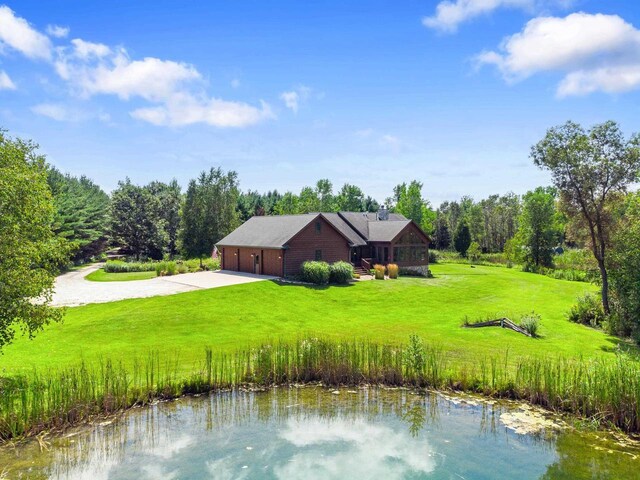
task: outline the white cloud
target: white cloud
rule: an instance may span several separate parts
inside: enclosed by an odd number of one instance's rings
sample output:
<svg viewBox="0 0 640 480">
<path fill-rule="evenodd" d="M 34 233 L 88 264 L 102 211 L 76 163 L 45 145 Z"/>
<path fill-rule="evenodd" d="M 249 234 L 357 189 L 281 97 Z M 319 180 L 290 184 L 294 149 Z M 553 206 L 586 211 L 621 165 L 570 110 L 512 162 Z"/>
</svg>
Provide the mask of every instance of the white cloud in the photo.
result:
<svg viewBox="0 0 640 480">
<path fill-rule="evenodd" d="M 9 76 L 5 71 L 0 70 L 0 90 L 14 90 L 17 88 L 16 86 Z"/>
<path fill-rule="evenodd" d="M 106 45 L 100 43 L 96 43 L 85 41 L 78 38 L 71 41 L 74 47 L 73 54 L 79 58 L 84 59 L 89 59 L 93 57 L 98 58 L 105 57 L 111 53 L 111 49 Z"/>
<path fill-rule="evenodd" d="M 68 35 L 70 30 L 69 27 L 65 27 L 56 25 L 47 25 L 46 30 L 47 34 L 53 37 L 58 38 L 66 38 Z"/>
<path fill-rule="evenodd" d="M 501 7 L 513 7 L 527 9 L 531 9 L 535 6 L 536 0 L 466 0 L 446 1 L 440 2 L 436 7 L 436 11 L 433 16 L 422 18 L 423 25 L 444 32 L 455 32 L 459 24 L 478 16 L 489 13 Z"/>
<path fill-rule="evenodd" d="M 282 99 L 286 107 L 290 109 L 296 114 L 301 104 L 305 103 L 309 98 L 311 94 L 312 90 L 311 88 L 303 85 L 300 85 L 293 90 L 284 92 L 280 95 L 281 101 Z"/>
<path fill-rule="evenodd" d="M 479 64 L 492 64 L 498 68 L 507 82 L 516 82 L 543 71 L 557 71 L 565 74 L 557 89 L 558 96 L 581 95 L 599 91 L 611 93 L 623 92 L 640 87 L 640 31 L 616 15 L 590 14 L 579 12 L 563 17 L 541 17 L 530 20 L 521 32 L 506 38 L 498 51 L 484 51 L 476 58 Z"/>
<path fill-rule="evenodd" d="M 0 6 L 0 52 L 7 47 L 17 51 L 30 58 L 37 59 L 50 60 L 52 53 L 52 46 L 49 38 L 31 27 L 25 19 L 16 16 L 14 12 L 7 6 Z"/>
<path fill-rule="evenodd" d="M 269 105 L 265 102 L 261 102 L 260 108 L 241 102 L 235 102 L 214 98 L 200 98 L 187 93 L 177 93 L 169 98 L 161 106 L 136 109 L 131 114 L 134 118 L 148 122 L 155 125 L 170 126 L 184 126 L 199 123 L 203 123 L 217 127 L 245 127 L 259 123 L 264 120 L 275 117 Z"/>
<path fill-rule="evenodd" d="M 31 106 L 31 111 L 36 114 L 50 118 L 57 121 L 76 121 L 80 119 L 76 112 L 72 112 L 66 107 L 60 104 L 46 103 Z"/>
</svg>

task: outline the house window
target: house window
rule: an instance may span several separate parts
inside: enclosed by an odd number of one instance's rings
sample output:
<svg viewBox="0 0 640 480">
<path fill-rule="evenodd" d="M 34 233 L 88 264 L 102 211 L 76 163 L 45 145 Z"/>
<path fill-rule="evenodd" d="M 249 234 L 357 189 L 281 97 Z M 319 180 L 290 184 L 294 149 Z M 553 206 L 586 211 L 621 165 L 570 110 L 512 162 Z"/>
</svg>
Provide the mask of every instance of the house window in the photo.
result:
<svg viewBox="0 0 640 480">
<path fill-rule="evenodd" d="M 321 233 L 321 228 L 322 226 L 320 221 L 316 221 L 315 226 L 316 235 Z"/>
<path fill-rule="evenodd" d="M 315 250 L 315 260 L 317 261 L 321 261 L 322 259 L 322 250 Z"/>
</svg>

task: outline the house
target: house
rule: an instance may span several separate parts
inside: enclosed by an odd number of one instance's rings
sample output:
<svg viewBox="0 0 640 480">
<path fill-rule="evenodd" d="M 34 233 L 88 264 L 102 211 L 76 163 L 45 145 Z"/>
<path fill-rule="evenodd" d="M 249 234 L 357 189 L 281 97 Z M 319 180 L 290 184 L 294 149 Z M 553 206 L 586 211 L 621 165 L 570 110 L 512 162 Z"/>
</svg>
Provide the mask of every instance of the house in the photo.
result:
<svg viewBox="0 0 640 480">
<path fill-rule="evenodd" d="M 395 263 L 402 267 L 428 269 L 428 250 L 430 239 L 416 223 L 399 214 L 390 213 L 382 207 L 378 213 L 347 212 L 273 216 L 254 216 L 216 244 L 221 255 L 223 269 L 228 270 L 278 276 L 289 276 L 298 274 L 303 262 L 311 260 L 320 260 L 332 263 L 341 260 L 350 262 L 357 268 L 369 269 L 376 263 L 384 264 Z"/>
</svg>

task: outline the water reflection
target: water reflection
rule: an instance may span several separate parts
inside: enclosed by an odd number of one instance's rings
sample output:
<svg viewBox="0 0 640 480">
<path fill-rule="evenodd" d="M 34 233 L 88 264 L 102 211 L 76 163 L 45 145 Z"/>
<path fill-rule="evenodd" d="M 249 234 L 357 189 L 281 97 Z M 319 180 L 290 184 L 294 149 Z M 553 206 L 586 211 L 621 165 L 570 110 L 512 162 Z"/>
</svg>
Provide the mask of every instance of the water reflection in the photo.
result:
<svg viewBox="0 0 640 480">
<path fill-rule="evenodd" d="M 557 434 L 548 431 L 535 435 L 517 435 L 500 423 L 500 416 L 508 407 L 483 403 L 475 405 L 463 404 L 435 395 L 423 396 L 404 391 L 364 389 L 336 394 L 317 388 L 285 389 L 264 393 L 225 393 L 161 404 L 129 412 L 121 419 L 54 440 L 50 451 L 41 453 L 35 443 L 13 450 L 0 450 L 0 465 L 10 465 L 8 478 L 100 479 L 240 479 L 244 478 L 303 479 L 355 478 L 360 479 L 445 478 L 606 478 L 598 472 L 624 479 L 630 465 L 637 472 L 638 461 L 619 451 L 600 458 L 605 450 L 596 450 L 578 434 Z"/>
</svg>

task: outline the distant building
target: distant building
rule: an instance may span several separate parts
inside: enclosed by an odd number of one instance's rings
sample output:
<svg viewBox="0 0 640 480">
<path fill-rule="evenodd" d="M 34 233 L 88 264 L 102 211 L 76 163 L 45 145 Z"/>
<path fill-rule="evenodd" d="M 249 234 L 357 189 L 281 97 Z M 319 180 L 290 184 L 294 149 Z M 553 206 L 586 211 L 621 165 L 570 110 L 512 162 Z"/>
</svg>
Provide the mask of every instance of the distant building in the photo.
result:
<svg viewBox="0 0 640 480">
<path fill-rule="evenodd" d="M 277 276 L 289 276 L 298 274 L 303 262 L 313 260 L 332 262 L 341 260 L 350 262 L 358 269 L 368 270 L 374 264 L 395 263 L 402 267 L 428 267 L 428 251 L 430 239 L 416 223 L 399 214 L 389 213 L 383 206 L 378 213 L 347 212 L 273 216 L 254 216 L 216 244 L 222 260 L 222 268 L 226 270 Z"/>
</svg>

